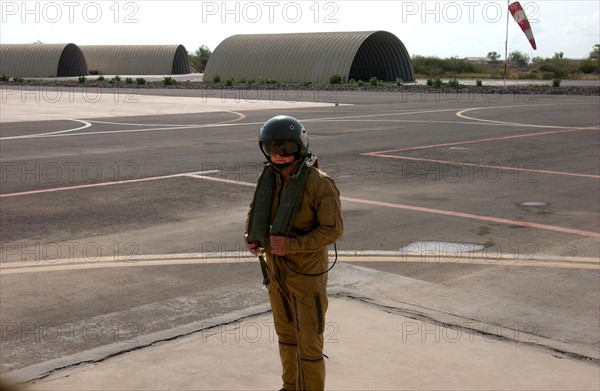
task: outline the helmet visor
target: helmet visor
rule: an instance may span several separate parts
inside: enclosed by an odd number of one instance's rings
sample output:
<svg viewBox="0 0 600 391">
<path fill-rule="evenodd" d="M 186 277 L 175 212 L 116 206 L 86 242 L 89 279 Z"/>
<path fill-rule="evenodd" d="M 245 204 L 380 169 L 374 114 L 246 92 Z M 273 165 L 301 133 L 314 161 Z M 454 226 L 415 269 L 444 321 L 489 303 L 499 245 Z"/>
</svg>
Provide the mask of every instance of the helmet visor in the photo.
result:
<svg viewBox="0 0 600 391">
<path fill-rule="evenodd" d="M 286 157 L 291 156 L 298 152 L 299 148 L 297 143 L 293 141 L 275 140 L 269 140 L 261 142 L 261 147 L 264 153 L 268 156 L 278 155 Z"/>
</svg>

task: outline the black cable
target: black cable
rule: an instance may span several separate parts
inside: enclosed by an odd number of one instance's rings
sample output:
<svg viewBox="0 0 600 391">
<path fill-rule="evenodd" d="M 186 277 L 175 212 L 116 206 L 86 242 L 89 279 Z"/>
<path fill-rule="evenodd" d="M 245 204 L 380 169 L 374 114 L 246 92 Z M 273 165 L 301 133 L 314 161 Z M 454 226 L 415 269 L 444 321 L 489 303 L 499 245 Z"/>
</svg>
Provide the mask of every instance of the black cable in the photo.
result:
<svg viewBox="0 0 600 391">
<path fill-rule="evenodd" d="M 323 275 L 327 273 L 334 267 L 337 262 L 338 256 L 336 243 L 334 243 L 335 260 L 334 261 L 332 265 L 325 271 L 321 273 L 306 273 L 300 272 L 294 269 L 288 264 L 286 258 L 285 260 L 285 256 L 281 256 L 281 257 L 285 265 L 293 272 L 300 275 L 312 277 L 315 277 Z"/>
</svg>

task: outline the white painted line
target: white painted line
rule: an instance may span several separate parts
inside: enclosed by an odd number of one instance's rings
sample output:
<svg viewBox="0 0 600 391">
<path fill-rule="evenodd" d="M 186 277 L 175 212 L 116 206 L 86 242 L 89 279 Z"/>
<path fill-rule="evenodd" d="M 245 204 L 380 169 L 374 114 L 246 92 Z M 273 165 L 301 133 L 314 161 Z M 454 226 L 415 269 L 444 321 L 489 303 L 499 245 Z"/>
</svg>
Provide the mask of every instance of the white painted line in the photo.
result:
<svg viewBox="0 0 600 391">
<path fill-rule="evenodd" d="M 73 119 L 68 119 L 69 121 L 73 121 L 85 124 L 84 125 L 76 128 L 59 131 L 44 133 L 27 135 L 17 136 L 4 137 L 0 138 L 0 141 L 19 139 L 24 139 L 35 138 L 46 137 L 61 134 L 73 132 L 91 127 L 92 125 L 91 123 L 83 120 Z"/>
<path fill-rule="evenodd" d="M 127 180 L 112 182 L 106 182 L 96 183 L 66 187 L 55 188 L 36 190 L 16 193 L 0 194 L 0 198 L 5 197 L 12 197 L 17 196 L 37 194 L 53 192 L 73 190 L 88 188 L 108 186 L 114 185 L 125 184 L 149 181 L 188 176 L 191 173 L 184 173 L 182 174 L 177 174 L 162 176 L 144 178 Z"/>
</svg>

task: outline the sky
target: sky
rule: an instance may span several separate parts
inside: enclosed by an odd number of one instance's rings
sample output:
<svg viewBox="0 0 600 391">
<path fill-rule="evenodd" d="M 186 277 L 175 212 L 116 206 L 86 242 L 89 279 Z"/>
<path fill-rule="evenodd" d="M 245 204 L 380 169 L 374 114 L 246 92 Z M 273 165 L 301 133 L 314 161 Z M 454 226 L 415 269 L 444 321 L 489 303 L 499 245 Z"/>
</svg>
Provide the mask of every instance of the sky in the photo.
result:
<svg viewBox="0 0 600 391">
<path fill-rule="evenodd" d="M 385 1 L 357 0 L 235 1 L 228 0 L 206 1 L 112 0 L 78 1 L 74 0 L 54 1 L 0 0 L 0 43 L 74 43 L 78 45 L 107 44 L 183 44 L 190 53 L 204 45 L 214 51 L 220 42 L 234 34 L 259 34 L 309 32 L 385 30 L 394 34 L 402 41 L 411 55 L 437 56 L 441 58 L 456 57 L 484 57 L 492 50 L 504 56 L 508 1 L 434 1 L 430 0 L 410 1 Z M 529 19 L 538 48 L 535 52 L 511 16 L 508 26 L 508 52 L 520 51 L 530 56 L 552 57 L 556 52 L 563 52 L 566 58 L 587 58 L 595 44 L 600 43 L 600 0 L 551 0 L 523 1 L 521 3 Z"/>
</svg>

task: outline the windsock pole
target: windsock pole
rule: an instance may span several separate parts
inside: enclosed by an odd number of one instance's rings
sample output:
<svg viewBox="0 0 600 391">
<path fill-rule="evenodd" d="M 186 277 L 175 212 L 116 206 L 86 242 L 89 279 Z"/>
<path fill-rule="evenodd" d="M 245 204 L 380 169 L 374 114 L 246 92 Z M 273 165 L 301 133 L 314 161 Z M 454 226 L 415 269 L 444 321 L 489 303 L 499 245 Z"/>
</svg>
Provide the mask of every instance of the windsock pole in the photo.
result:
<svg viewBox="0 0 600 391">
<path fill-rule="evenodd" d="M 507 69 L 508 53 L 508 33 L 509 25 L 510 13 L 508 10 L 508 6 L 507 8 L 506 31 L 505 42 L 505 51 L 504 72 L 504 88 L 506 88 Z M 510 0 L 507 0 L 507 5 L 510 6 Z"/>
</svg>

